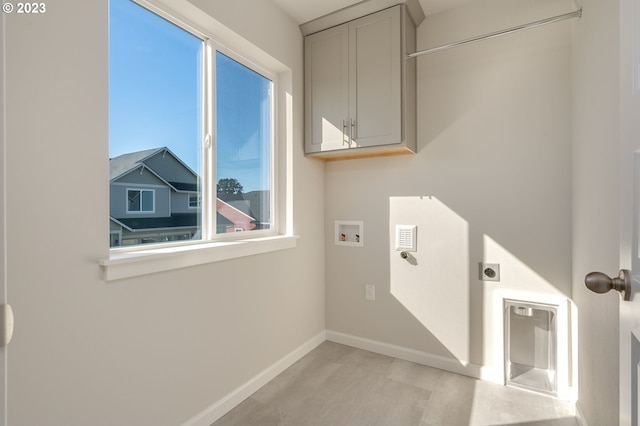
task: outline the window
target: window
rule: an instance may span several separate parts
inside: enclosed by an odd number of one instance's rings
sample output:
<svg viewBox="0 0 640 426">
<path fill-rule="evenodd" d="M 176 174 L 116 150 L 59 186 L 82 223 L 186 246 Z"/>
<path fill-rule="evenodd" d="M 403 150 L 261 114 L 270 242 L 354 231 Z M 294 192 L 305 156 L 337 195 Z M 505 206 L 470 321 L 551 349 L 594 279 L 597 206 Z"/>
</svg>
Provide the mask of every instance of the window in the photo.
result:
<svg viewBox="0 0 640 426">
<path fill-rule="evenodd" d="M 237 209 L 242 215 L 238 213 L 226 215 L 224 219 L 234 222 L 224 227 L 217 226 L 217 233 L 236 232 L 255 229 L 270 229 L 270 204 L 271 170 L 270 164 L 271 140 L 271 81 L 263 76 L 218 51 L 216 57 L 216 123 L 217 145 L 216 164 L 217 198 Z M 237 226 L 248 221 L 247 226 Z"/>
<path fill-rule="evenodd" d="M 201 203 L 201 201 L 200 194 L 196 193 L 193 193 L 189 195 L 188 204 L 189 208 L 199 208 Z"/>
<path fill-rule="evenodd" d="M 255 66 L 234 52 L 220 46 L 203 30 L 185 26 L 164 11 L 150 10 L 131 0 L 110 0 L 109 46 L 110 233 L 119 237 L 110 239 L 112 248 L 183 241 L 196 242 L 247 236 L 247 231 L 256 236 L 274 233 L 273 219 L 274 191 L 273 167 L 274 147 L 273 77 L 266 71 Z M 147 190 L 133 185 L 155 188 Z"/>
<path fill-rule="evenodd" d="M 127 212 L 154 212 L 154 191 L 150 190 L 136 190 L 129 189 L 127 192 Z"/>
</svg>

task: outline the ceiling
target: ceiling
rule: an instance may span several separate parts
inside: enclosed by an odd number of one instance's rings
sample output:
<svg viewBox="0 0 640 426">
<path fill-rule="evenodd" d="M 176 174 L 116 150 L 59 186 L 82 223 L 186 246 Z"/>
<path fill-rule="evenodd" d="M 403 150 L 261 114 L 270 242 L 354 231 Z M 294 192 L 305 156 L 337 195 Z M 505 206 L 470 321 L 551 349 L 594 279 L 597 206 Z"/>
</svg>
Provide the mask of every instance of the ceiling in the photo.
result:
<svg viewBox="0 0 640 426">
<path fill-rule="evenodd" d="M 301 24 L 362 1 L 363 0 L 271 0 L 280 7 L 299 24 Z M 430 15 L 441 12 L 445 10 L 478 0 L 419 0 L 425 15 Z"/>
</svg>

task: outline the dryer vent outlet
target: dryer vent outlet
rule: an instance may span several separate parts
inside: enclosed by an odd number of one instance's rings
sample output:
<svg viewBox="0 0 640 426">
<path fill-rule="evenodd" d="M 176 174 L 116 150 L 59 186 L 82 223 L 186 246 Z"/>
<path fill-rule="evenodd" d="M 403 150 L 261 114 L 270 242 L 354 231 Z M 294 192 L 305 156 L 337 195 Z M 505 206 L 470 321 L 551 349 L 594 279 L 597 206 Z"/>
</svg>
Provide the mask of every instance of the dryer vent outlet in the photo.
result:
<svg viewBox="0 0 640 426">
<path fill-rule="evenodd" d="M 493 263 L 480 263 L 480 280 L 487 281 L 500 281 L 500 265 Z"/>
</svg>

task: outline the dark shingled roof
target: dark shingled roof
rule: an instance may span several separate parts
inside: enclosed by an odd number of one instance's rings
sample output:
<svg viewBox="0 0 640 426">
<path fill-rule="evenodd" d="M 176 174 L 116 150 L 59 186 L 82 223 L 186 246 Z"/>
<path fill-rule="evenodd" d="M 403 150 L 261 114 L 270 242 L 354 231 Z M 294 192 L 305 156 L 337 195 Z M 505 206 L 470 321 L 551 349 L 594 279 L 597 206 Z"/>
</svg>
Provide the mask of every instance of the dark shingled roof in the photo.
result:
<svg viewBox="0 0 640 426">
<path fill-rule="evenodd" d="M 177 213 L 172 215 L 169 217 L 147 218 L 115 218 L 120 222 L 131 229 L 135 230 L 150 229 L 165 228 L 188 227 L 193 227 L 197 226 L 198 218 L 198 213 Z"/>
<path fill-rule="evenodd" d="M 174 213 L 170 217 L 152 218 L 117 218 L 116 220 L 134 231 L 138 230 L 171 228 L 188 227 L 196 227 L 198 224 L 198 213 Z M 234 224 L 233 223 L 219 214 L 217 216 L 217 222 L 218 226 L 223 225 L 225 226 Z"/>
<path fill-rule="evenodd" d="M 196 192 L 199 190 L 198 185 L 197 183 L 190 183 L 176 182 L 170 181 L 172 182 L 167 182 L 177 190 L 182 191 L 187 191 Z"/>
<path fill-rule="evenodd" d="M 110 181 L 142 165 L 144 160 L 157 153 L 167 149 L 163 147 L 124 154 L 110 159 Z"/>
</svg>

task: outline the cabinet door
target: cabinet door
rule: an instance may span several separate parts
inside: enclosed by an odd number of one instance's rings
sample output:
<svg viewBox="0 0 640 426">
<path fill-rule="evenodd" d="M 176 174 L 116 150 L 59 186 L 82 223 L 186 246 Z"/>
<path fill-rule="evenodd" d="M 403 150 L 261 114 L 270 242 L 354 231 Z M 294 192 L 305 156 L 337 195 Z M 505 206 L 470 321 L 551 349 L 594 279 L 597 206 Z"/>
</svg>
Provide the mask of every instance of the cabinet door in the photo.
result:
<svg viewBox="0 0 640 426">
<path fill-rule="evenodd" d="M 401 52 L 400 7 L 395 7 L 352 21 L 349 25 L 350 54 L 349 79 L 349 116 L 354 127 L 349 129 L 352 139 L 352 147 L 362 147 L 395 144 L 402 142 L 401 127 L 402 112 L 401 107 L 401 68 L 403 59 Z"/>
<path fill-rule="evenodd" d="M 305 141 L 307 153 L 349 148 L 348 132 L 348 47 L 348 25 L 346 24 L 305 37 Z"/>
</svg>

